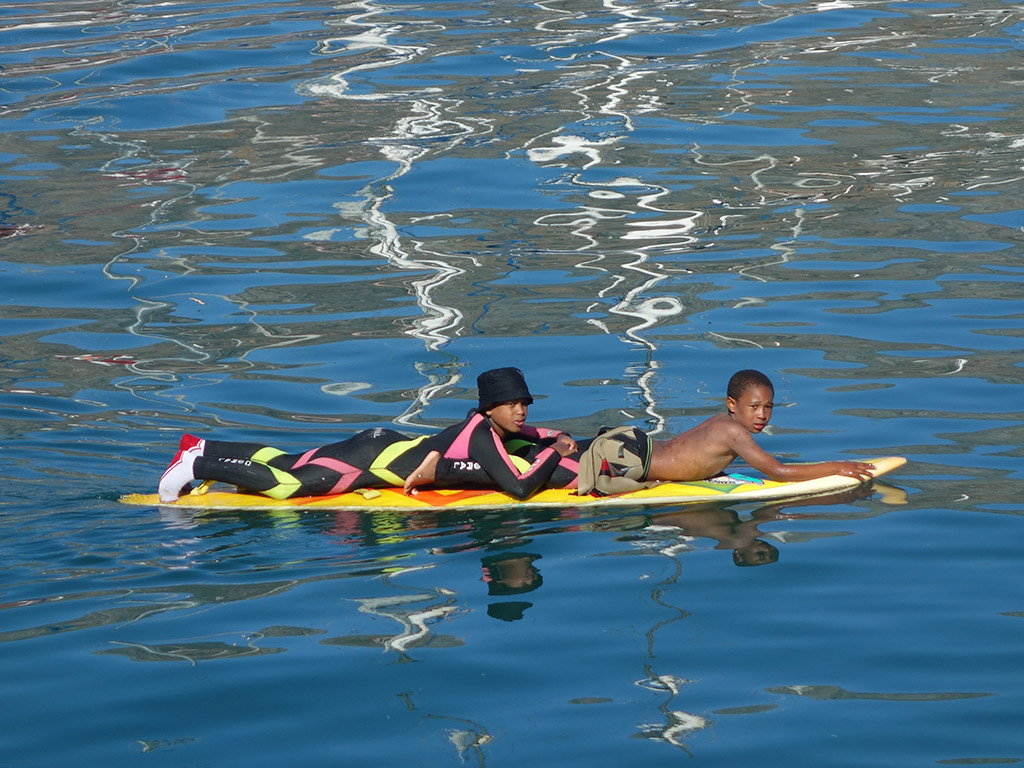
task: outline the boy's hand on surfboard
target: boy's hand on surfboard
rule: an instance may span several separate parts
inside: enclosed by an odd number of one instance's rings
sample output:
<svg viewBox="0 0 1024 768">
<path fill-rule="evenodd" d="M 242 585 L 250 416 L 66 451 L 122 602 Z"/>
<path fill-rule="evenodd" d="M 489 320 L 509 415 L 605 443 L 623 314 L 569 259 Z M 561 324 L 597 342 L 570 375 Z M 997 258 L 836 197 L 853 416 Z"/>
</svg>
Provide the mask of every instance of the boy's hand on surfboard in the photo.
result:
<svg viewBox="0 0 1024 768">
<path fill-rule="evenodd" d="M 435 478 L 436 466 L 440 456 L 439 451 L 430 451 L 420 464 L 406 479 L 403 488 L 404 495 L 412 495 L 417 494 L 416 487 L 429 484 L 433 482 Z"/>
<path fill-rule="evenodd" d="M 873 471 L 876 469 L 874 464 L 862 462 L 846 461 L 837 462 L 840 467 L 835 474 L 856 479 L 861 482 L 866 482 L 873 478 Z"/>
</svg>

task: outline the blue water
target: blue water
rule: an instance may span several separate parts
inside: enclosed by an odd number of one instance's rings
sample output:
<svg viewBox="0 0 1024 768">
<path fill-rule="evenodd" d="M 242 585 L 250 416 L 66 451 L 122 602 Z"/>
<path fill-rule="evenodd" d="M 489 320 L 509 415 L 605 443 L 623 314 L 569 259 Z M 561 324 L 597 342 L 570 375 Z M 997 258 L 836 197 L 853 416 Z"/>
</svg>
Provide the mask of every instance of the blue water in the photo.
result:
<svg viewBox="0 0 1024 768">
<path fill-rule="evenodd" d="M 0 457 L 6 492 L 0 511 L 0 676 L 6 696 L 0 766 L 511 765 L 878 765 L 1012 764 L 1024 760 L 1024 598 L 1018 585 L 1024 490 L 1021 407 L 1024 276 L 1024 114 L 1019 94 L 1024 15 L 1013 2 L 692 2 L 367 3 L 17 3 L 0 10 L 0 358 Z M 423 434 L 458 420 L 474 402 L 475 375 L 497 365 L 520 365 L 538 394 L 530 420 L 588 435 L 604 424 L 633 423 L 662 436 L 681 432 L 721 408 L 726 379 L 736 368 L 759 367 L 775 380 L 777 411 L 761 446 L 787 460 L 905 455 L 909 464 L 867 493 L 781 505 L 429 515 L 237 512 L 199 515 L 119 504 L 121 492 L 153 490 L 183 431 L 299 450 L 378 424 Z M 760 539 L 778 550 L 778 562 L 737 568 L 732 551 Z"/>
</svg>

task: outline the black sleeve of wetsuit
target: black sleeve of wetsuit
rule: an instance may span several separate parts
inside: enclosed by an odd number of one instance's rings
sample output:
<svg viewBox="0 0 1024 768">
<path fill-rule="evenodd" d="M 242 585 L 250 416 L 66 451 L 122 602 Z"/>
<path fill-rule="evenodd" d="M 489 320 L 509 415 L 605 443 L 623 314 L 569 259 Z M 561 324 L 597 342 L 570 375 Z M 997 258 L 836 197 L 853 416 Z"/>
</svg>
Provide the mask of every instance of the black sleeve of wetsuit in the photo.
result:
<svg viewBox="0 0 1024 768">
<path fill-rule="evenodd" d="M 495 489 L 498 482 L 475 460 L 463 460 L 441 457 L 436 464 L 434 486 L 440 488 L 483 489 Z M 560 461 L 543 486 L 547 488 L 564 488 L 576 478 L 576 473 L 562 467 Z M 528 443 L 510 452 L 520 458 L 532 463 L 545 446 L 541 443 Z M 514 444 L 506 444 L 507 449 Z"/>
<path fill-rule="evenodd" d="M 544 448 L 540 450 L 541 460 L 535 461 L 525 473 L 521 474 L 510 466 L 504 448 L 496 445 L 494 434 L 487 420 L 477 420 L 475 424 L 465 423 L 448 428 L 431 440 L 430 448 L 435 448 L 442 453 L 435 474 L 435 487 L 486 487 L 500 490 L 521 500 L 530 495 L 544 484 L 558 465 L 561 456 L 554 449 Z M 449 448 L 463 433 L 466 428 L 471 430 L 465 450 L 465 457 L 452 458 L 449 454 Z"/>
<path fill-rule="evenodd" d="M 439 488 L 480 489 L 496 489 L 497 483 L 477 462 L 444 458 L 440 458 L 436 465 L 434 487 Z M 543 484 L 543 488 L 565 488 L 576 479 L 577 473 L 565 467 L 560 462 L 555 467 L 547 481 Z"/>
<path fill-rule="evenodd" d="M 438 488 L 483 489 L 495 489 L 497 484 L 495 480 L 475 461 L 443 458 L 438 459 L 435 470 L 435 477 L 433 485 Z"/>
<path fill-rule="evenodd" d="M 488 464 L 491 468 L 490 473 L 478 461 L 439 458 L 435 470 L 435 487 L 448 488 L 479 488 L 498 489 L 520 500 L 527 498 L 544 485 L 558 466 L 560 458 L 559 454 L 552 450 L 549 455 L 542 459 L 539 465 L 532 465 L 529 472 L 524 475 L 519 475 L 508 468 L 500 457 Z"/>
</svg>

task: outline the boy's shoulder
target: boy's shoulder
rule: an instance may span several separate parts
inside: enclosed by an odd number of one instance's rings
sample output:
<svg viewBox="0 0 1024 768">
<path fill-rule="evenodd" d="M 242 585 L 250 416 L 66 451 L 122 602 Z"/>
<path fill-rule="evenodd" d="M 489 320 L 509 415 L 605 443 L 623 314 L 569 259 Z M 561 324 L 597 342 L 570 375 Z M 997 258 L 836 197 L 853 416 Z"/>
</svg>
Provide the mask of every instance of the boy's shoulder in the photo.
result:
<svg viewBox="0 0 1024 768">
<path fill-rule="evenodd" d="M 742 430 L 743 428 L 726 413 L 719 413 L 707 418 L 703 424 L 707 429 L 715 431 L 733 431 L 737 429 Z"/>
<path fill-rule="evenodd" d="M 706 435 L 714 439 L 720 439 L 727 442 L 743 436 L 750 436 L 745 428 L 734 420 L 727 413 L 721 413 L 708 418 L 702 426 L 706 429 Z"/>
</svg>

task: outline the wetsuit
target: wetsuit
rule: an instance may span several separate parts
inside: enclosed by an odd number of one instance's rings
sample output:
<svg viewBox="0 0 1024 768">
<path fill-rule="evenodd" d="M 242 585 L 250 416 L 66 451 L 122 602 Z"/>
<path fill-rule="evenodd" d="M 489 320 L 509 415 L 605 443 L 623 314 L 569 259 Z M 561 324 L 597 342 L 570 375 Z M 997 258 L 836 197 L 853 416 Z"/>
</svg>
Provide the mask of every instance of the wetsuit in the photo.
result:
<svg viewBox="0 0 1024 768">
<path fill-rule="evenodd" d="M 550 482 L 557 469 L 559 478 L 557 487 L 563 487 L 574 479 L 577 473 L 575 460 L 563 459 L 551 445 L 563 432 L 555 430 L 535 428 L 527 425 L 519 432 L 507 436 L 504 443 L 492 428 L 486 416 L 475 411 L 464 423 L 446 429 L 435 438 L 431 438 L 432 446 L 427 450 L 439 450 L 441 454 L 435 473 L 435 486 L 460 488 L 475 487 L 497 488 L 518 499 L 524 499 Z"/>
<path fill-rule="evenodd" d="M 591 441 L 587 440 L 578 443 L 578 452 L 562 458 L 550 445 L 560 432 L 551 432 L 555 438 L 534 442 L 522 436 L 511 435 L 502 443 L 513 467 L 521 473 L 531 471 L 529 475 L 521 475 L 519 481 L 502 480 L 501 464 L 498 475 L 491 475 L 489 468 L 478 461 L 456 458 L 444 453 L 435 465 L 434 488 L 498 488 L 522 500 L 540 488 L 571 488 L 576 486 L 579 468 L 579 456 Z M 540 472 L 532 471 L 539 464 Z M 551 457 L 552 452 L 557 460 Z"/>
<path fill-rule="evenodd" d="M 432 436 L 410 437 L 389 429 L 377 428 L 358 433 L 350 438 L 301 453 L 289 454 L 278 449 L 258 444 L 207 440 L 202 454 L 194 459 L 193 474 L 196 479 L 225 482 L 278 499 L 301 496 L 332 495 L 363 488 L 401 486 L 430 451 L 439 451 L 446 462 L 458 468 L 468 480 L 461 487 L 472 485 L 497 488 L 520 499 L 530 495 L 548 480 L 562 457 L 549 446 L 562 432 L 526 426 L 508 439 L 537 448 L 535 455 L 527 461 L 511 455 L 484 415 L 473 411 L 466 420 Z"/>
<path fill-rule="evenodd" d="M 284 499 L 296 496 L 331 495 L 362 488 L 402 485 L 407 475 L 415 469 L 427 454 L 423 447 L 428 436 L 411 438 L 393 430 L 377 428 L 361 432 L 348 439 L 301 453 L 292 454 L 261 444 L 207 440 L 203 454 L 195 459 L 193 474 L 196 479 L 225 482 L 278 499 Z"/>
<path fill-rule="evenodd" d="M 613 430 L 602 428 L 597 438 L 578 441 L 578 451 L 561 459 L 542 486 L 548 488 L 576 488 L 580 480 L 581 461 L 589 461 L 589 465 L 597 463 L 600 468 L 591 466 L 586 493 L 593 491 L 595 475 L 605 474 L 613 479 L 623 477 L 635 482 L 646 482 L 652 448 L 651 438 L 639 428 L 629 427 Z M 435 486 L 445 488 L 494 487 L 496 480 L 480 467 L 471 463 L 454 461 L 443 455 L 435 467 Z M 525 463 L 539 459 L 541 446 L 512 436 L 504 444 L 509 454 Z M 593 443 L 593 455 L 586 453 Z"/>
</svg>

